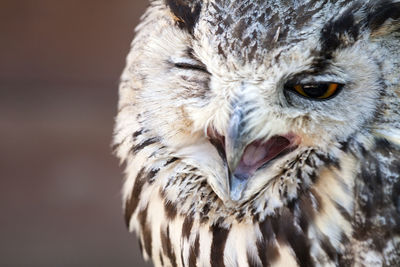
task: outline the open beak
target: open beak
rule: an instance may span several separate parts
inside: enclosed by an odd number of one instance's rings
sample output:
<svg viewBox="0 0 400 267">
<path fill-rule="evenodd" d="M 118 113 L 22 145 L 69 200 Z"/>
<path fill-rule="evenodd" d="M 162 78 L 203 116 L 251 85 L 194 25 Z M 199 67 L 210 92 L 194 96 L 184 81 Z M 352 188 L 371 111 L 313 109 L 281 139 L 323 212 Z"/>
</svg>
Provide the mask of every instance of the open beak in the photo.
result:
<svg viewBox="0 0 400 267">
<path fill-rule="evenodd" d="M 292 133 L 284 135 L 277 135 L 273 136 L 266 141 L 262 140 L 249 140 L 245 130 L 244 110 L 239 105 L 235 106 L 232 113 L 226 137 L 219 136 L 218 139 L 223 141 L 219 148 L 224 147 L 228 168 L 229 166 L 229 192 L 231 200 L 238 201 L 241 199 L 249 181 L 256 171 L 263 167 L 269 162 L 290 152 L 297 148 L 300 138 L 296 135 Z"/>
</svg>

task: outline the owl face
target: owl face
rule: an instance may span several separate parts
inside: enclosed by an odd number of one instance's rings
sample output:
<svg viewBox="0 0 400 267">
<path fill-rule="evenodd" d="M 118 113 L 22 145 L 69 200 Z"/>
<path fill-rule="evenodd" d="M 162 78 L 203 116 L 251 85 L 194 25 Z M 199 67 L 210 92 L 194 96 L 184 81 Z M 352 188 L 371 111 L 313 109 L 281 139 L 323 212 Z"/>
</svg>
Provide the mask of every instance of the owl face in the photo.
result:
<svg viewBox="0 0 400 267">
<path fill-rule="evenodd" d="M 130 231 L 137 231 L 145 259 L 151 258 L 156 266 L 398 266 L 400 257 L 399 221 L 400 111 L 400 2 L 396 0 L 351 1 L 347 0 L 303 1 L 154 0 L 139 25 L 120 84 L 120 99 L 114 141 L 116 154 L 127 165 L 123 192 L 125 219 Z"/>
<path fill-rule="evenodd" d="M 132 118 L 132 124 L 144 124 L 148 135 L 161 142 L 170 155 L 181 159 L 199 170 L 217 195 L 229 205 L 246 202 L 281 179 L 299 171 L 324 166 L 323 162 L 314 160 L 314 164 L 307 163 L 307 158 L 316 153 L 334 161 L 339 156 L 341 147 L 354 137 L 367 143 L 379 116 L 383 97 L 389 86 L 383 82 L 382 69 L 387 68 L 387 74 L 397 71 L 386 66 L 399 66 L 398 58 L 388 56 L 394 50 L 380 39 L 393 26 L 377 12 L 389 1 L 329 1 L 324 5 L 316 1 L 285 3 L 281 1 L 238 1 L 234 2 L 212 1 L 185 3 L 181 1 L 166 1 L 166 3 L 155 2 L 141 27 L 128 62 L 132 62 L 129 71 L 124 74 L 123 81 L 134 81 L 141 90 L 128 90 L 121 86 L 121 107 L 133 102 L 139 114 Z M 295 182 L 288 198 L 295 198 L 298 194 Z M 399 16 L 388 12 L 385 17 Z"/>
</svg>

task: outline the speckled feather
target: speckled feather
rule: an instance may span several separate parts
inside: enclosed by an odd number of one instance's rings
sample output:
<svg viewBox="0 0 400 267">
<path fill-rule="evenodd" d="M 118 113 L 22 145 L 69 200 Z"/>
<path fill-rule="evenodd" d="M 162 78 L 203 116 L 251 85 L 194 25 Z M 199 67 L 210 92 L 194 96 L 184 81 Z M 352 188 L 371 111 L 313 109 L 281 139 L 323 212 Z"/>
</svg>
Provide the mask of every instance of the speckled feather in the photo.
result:
<svg viewBox="0 0 400 267">
<path fill-rule="evenodd" d="M 391 0 L 351 1 L 347 0 L 315 1 L 232 1 L 214 0 L 204 1 L 167 0 L 152 2 L 137 30 L 121 81 L 119 108 L 115 129 L 114 144 L 115 153 L 126 166 L 123 194 L 125 217 L 129 230 L 137 232 L 144 257 L 152 260 L 155 266 L 400 266 L 400 2 Z M 258 169 L 249 179 L 239 200 L 233 200 L 230 194 L 228 159 L 224 146 L 210 138 L 210 134 L 229 136 L 230 122 L 237 106 L 242 108 L 241 128 L 248 144 L 256 140 L 268 140 L 274 136 L 295 133 L 301 140 L 297 148 Z M 336 82 L 344 84 L 343 90 L 328 101 L 312 101 L 285 89 L 288 83 Z"/>
</svg>

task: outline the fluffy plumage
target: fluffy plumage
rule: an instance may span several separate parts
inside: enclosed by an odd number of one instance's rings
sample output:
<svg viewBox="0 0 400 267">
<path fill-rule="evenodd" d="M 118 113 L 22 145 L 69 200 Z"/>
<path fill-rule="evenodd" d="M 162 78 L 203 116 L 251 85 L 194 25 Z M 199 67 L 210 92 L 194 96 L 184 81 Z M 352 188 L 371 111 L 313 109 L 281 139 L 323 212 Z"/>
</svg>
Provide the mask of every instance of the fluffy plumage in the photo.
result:
<svg viewBox="0 0 400 267">
<path fill-rule="evenodd" d="M 145 259 L 151 258 L 155 266 L 400 266 L 400 2 L 396 0 L 339 1 L 282 1 L 167 0 L 152 2 L 137 30 L 121 81 L 119 109 L 116 121 L 114 142 L 116 155 L 127 165 L 123 194 L 126 223 L 131 231 L 137 231 Z M 328 85 L 337 85 L 341 88 L 328 97 L 320 97 Z M 298 93 L 299 86 L 311 94 Z"/>
</svg>

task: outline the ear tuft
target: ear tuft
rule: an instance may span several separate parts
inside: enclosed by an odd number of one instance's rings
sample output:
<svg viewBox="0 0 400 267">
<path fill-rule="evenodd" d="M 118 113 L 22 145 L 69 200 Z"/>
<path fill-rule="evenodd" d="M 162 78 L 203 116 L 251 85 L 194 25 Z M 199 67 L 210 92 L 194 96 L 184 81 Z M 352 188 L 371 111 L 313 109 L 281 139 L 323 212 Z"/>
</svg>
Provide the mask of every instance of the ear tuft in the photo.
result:
<svg viewBox="0 0 400 267">
<path fill-rule="evenodd" d="M 369 7 L 371 8 L 368 10 L 367 21 L 368 28 L 371 30 L 371 35 L 375 37 L 376 36 L 381 36 L 389 34 L 399 30 L 400 28 L 400 1 L 396 0 L 383 0 L 379 1 L 372 1 L 375 3 Z"/>
<path fill-rule="evenodd" d="M 181 29 L 186 29 L 189 33 L 193 33 L 193 30 L 198 21 L 200 15 L 202 4 L 201 6 L 201 1 L 195 1 L 175 0 L 165 0 L 166 5 L 168 6 L 172 13 L 173 18 Z"/>
</svg>

